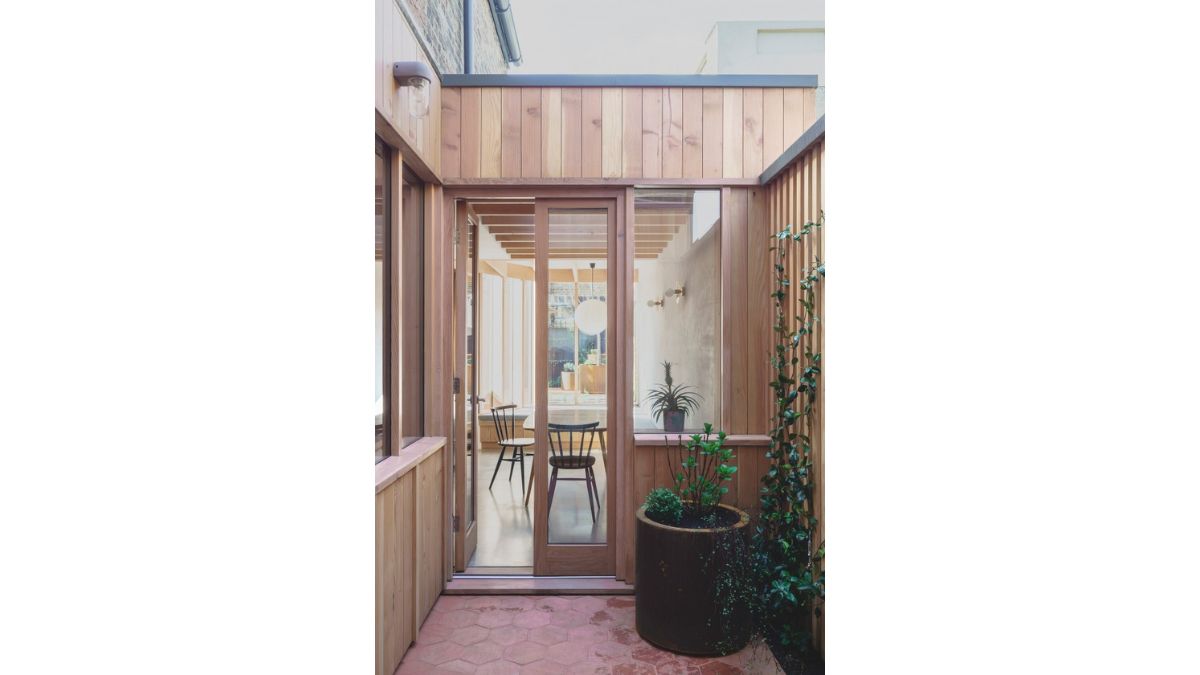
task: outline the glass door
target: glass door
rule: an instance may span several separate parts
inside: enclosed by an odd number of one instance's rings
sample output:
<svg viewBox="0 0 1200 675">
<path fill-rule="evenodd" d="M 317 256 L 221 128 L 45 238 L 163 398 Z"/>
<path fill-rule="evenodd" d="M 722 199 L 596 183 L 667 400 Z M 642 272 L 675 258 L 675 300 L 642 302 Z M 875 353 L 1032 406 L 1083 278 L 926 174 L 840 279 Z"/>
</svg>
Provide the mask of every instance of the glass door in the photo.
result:
<svg viewBox="0 0 1200 675">
<path fill-rule="evenodd" d="M 615 444 L 610 441 L 618 416 L 610 396 L 615 393 L 622 340 L 609 340 L 609 327 L 617 325 L 623 257 L 618 255 L 615 200 L 544 199 L 536 201 L 534 250 L 536 299 L 535 364 L 535 404 L 533 424 L 535 447 L 533 469 L 534 574 L 541 576 L 566 575 L 609 575 L 614 573 L 614 506 Z"/>
<path fill-rule="evenodd" d="M 476 511 L 476 477 L 478 462 L 477 390 L 474 377 L 475 345 L 474 328 L 476 324 L 474 294 L 476 262 L 475 248 L 477 238 L 476 225 L 464 201 L 455 204 L 454 257 L 454 327 L 454 348 L 452 400 L 455 493 L 453 530 L 454 534 L 454 569 L 459 572 L 465 571 L 477 548 L 478 534 Z"/>
</svg>

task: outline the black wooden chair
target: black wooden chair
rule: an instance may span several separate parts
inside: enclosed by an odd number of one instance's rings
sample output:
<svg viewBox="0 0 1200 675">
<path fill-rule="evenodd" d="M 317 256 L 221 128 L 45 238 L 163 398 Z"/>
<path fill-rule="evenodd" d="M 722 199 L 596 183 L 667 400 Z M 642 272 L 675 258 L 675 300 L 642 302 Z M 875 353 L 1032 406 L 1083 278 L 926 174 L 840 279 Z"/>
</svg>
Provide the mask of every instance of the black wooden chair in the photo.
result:
<svg viewBox="0 0 1200 675">
<path fill-rule="evenodd" d="M 585 473 L 582 477 L 560 478 L 565 481 L 584 481 L 589 500 L 589 511 L 594 523 L 600 508 L 600 499 L 594 473 L 594 466 L 596 459 L 591 453 L 598 434 L 598 421 L 585 424 L 572 425 L 548 423 L 548 434 L 550 442 L 550 451 L 549 464 L 552 469 L 548 493 L 548 501 L 547 514 L 552 506 L 559 470 L 581 470 Z M 575 434 L 579 435 L 577 440 Z"/>
<path fill-rule="evenodd" d="M 495 425 L 498 443 L 500 447 L 500 456 L 498 460 L 488 490 L 492 488 L 502 462 L 511 462 L 509 480 L 511 481 L 513 470 L 519 461 L 521 468 L 521 483 L 523 493 L 525 489 L 525 469 L 524 465 L 525 449 L 533 445 L 535 439 L 518 437 L 516 433 L 515 403 L 497 407 L 492 410 L 492 419 Z M 505 458 L 505 452 L 511 448 L 510 458 Z"/>
</svg>

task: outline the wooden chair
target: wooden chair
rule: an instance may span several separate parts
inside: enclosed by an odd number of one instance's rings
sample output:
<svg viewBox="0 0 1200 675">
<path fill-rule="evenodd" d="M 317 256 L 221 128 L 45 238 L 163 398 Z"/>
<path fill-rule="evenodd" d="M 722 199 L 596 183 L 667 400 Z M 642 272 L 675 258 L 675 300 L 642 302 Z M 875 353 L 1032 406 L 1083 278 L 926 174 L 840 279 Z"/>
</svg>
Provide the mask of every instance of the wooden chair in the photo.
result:
<svg viewBox="0 0 1200 675">
<path fill-rule="evenodd" d="M 511 462 L 509 477 L 510 482 L 517 462 L 521 464 L 521 483 L 523 493 L 525 489 L 525 469 L 524 464 L 525 448 L 533 445 L 535 439 L 518 437 L 516 433 L 515 403 L 497 407 L 492 410 L 492 419 L 495 425 L 500 453 L 488 490 L 492 488 L 502 462 Z M 513 450 L 507 460 L 504 455 L 507 449 Z"/>
<path fill-rule="evenodd" d="M 596 459 L 592 454 L 592 449 L 596 439 L 598 422 L 575 425 L 548 423 L 548 434 L 550 442 L 550 451 L 549 464 L 552 469 L 549 486 L 547 514 L 552 506 L 556 484 L 560 479 L 558 475 L 560 470 L 583 470 L 583 477 L 569 478 L 565 477 L 560 480 L 584 481 L 589 500 L 589 511 L 594 523 L 600 508 L 600 498 L 593 469 Z M 577 449 L 574 434 L 579 434 Z"/>
</svg>

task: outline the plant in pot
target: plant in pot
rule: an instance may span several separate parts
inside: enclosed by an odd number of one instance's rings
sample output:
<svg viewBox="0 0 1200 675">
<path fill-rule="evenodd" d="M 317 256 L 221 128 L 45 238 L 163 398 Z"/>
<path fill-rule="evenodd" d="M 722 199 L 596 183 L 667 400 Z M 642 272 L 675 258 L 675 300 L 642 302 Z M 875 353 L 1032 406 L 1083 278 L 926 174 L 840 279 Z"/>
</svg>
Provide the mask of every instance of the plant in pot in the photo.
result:
<svg viewBox="0 0 1200 675">
<path fill-rule="evenodd" d="M 563 364 L 561 372 L 561 384 L 563 390 L 575 390 L 575 363 L 572 361 L 568 361 Z"/>
<path fill-rule="evenodd" d="M 729 489 L 725 485 L 735 474 L 733 449 L 725 447 L 726 433 L 720 430 L 714 437 L 712 424 L 704 424 L 704 434 L 695 434 L 686 440 L 666 438 L 673 486 L 653 490 L 637 513 L 636 547 L 636 628 L 643 639 L 662 648 L 689 655 L 724 655 L 744 648 L 751 635 L 750 608 L 745 595 L 726 593 L 728 571 L 745 567 L 750 518 L 746 512 L 720 502 Z"/>
<path fill-rule="evenodd" d="M 690 387 L 681 385 L 676 386 L 672 378 L 670 362 L 664 362 L 665 379 L 664 383 L 653 386 L 648 393 L 647 397 L 654 420 L 663 422 L 665 431 L 669 433 L 678 433 L 683 431 L 687 413 L 694 413 L 702 397 Z"/>
</svg>

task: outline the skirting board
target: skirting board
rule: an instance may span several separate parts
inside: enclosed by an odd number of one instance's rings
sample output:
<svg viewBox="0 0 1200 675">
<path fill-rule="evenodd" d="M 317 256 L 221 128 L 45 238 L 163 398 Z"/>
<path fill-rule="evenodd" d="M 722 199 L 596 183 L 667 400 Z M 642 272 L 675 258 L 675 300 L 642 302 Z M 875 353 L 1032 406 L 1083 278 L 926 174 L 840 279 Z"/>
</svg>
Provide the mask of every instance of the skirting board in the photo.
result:
<svg viewBox="0 0 1200 675">
<path fill-rule="evenodd" d="M 630 595 L 634 594 L 634 586 L 612 578 L 594 577 L 527 577 L 523 578 L 509 577 L 473 577 L 457 576 L 447 583 L 443 593 L 447 595 Z"/>
</svg>

